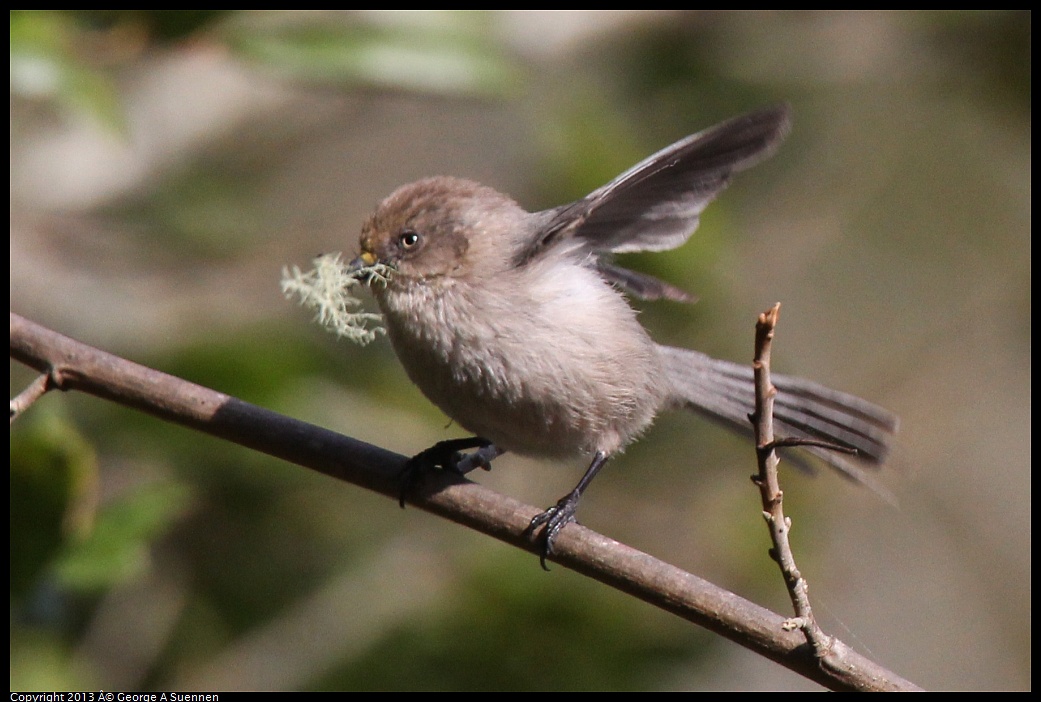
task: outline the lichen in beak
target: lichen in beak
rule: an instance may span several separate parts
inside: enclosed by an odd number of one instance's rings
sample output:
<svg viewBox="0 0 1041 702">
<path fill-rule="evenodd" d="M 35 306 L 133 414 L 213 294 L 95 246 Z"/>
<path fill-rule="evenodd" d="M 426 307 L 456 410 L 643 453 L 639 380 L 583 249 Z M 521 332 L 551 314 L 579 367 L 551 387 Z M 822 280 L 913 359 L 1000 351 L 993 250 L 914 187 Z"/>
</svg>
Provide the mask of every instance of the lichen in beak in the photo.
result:
<svg viewBox="0 0 1041 702">
<path fill-rule="evenodd" d="M 360 311 L 361 301 L 350 293 L 351 289 L 360 284 L 370 285 L 376 282 L 384 283 L 391 270 L 386 266 L 379 263 L 371 252 L 365 252 L 348 264 L 342 263 L 340 253 L 325 254 L 314 259 L 312 269 L 305 272 L 294 266 L 290 269 L 284 268 L 281 284 L 282 291 L 287 298 L 298 297 L 300 304 L 309 309 L 315 310 L 315 321 L 336 335 L 362 345 L 369 343 L 386 330 L 380 326 L 382 315 Z"/>
</svg>

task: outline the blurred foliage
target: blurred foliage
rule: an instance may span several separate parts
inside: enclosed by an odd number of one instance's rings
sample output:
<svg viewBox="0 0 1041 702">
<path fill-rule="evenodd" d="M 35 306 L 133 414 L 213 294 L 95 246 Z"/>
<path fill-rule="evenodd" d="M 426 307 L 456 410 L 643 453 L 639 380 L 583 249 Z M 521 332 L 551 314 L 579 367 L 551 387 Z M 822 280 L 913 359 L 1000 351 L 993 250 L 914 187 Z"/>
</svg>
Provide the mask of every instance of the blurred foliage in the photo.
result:
<svg viewBox="0 0 1041 702">
<path fill-rule="evenodd" d="M 1032 30 L 1031 10 L 1008 11 L 996 10 L 991 11 L 936 11 L 920 18 L 933 49 L 941 60 L 948 60 L 957 66 L 959 70 L 947 71 L 943 79 L 954 89 L 982 96 L 981 103 L 999 104 L 1026 114 L 1030 113 L 1032 64 L 1031 43 Z"/>
<path fill-rule="evenodd" d="M 661 613 L 648 617 L 645 604 L 618 593 L 608 592 L 594 582 L 572 578 L 567 589 L 542 592 L 535 598 L 545 574 L 531 567 L 530 559 L 493 558 L 491 562 L 476 564 L 461 576 L 456 596 L 431 617 L 404 623 L 389 631 L 353 665 L 320 681 L 320 688 L 366 691 L 396 690 L 433 691 L 473 690 L 482 691 L 529 691 L 638 690 L 650 688 L 675 665 L 699 659 L 717 643 L 710 634 L 677 621 L 663 625 Z M 558 641 L 568 641 L 566 646 L 552 645 Z"/>
<path fill-rule="evenodd" d="M 48 565 L 54 562 L 65 543 L 74 543 L 91 531 L 95 516 L 98 469 L 94 451 L 75 425 L 48 408 L 32 413 L 21 421 L 17 432 L 12 433 L 10 448 L 11 530 L 11 593 L 13 598 L 23 599 Z"/>
<path fill-rule="evenodd" d="M 262 63 L 296 80 L 341 84 L 345 87 L 381 87 L 441 95 L 462 94 L 504 95 L 516 84 L 516 68 L 505 59 L 491 37 L 486 14 L 466 11 L 404 12 L 390 17 L 391 21 L 380 25 L 360 21 L 347 23 L 333 21 L 319 13 L 287 21 L 283 18 L 241 28 L 232 27 L 227 34 L 228 45 L 242 56 Z"/>
<path fill-rule="evenodd" d="M 123 128 L 122 113 L 113 70 L 133 64 L 146 53 L 194 38 L 220 43 L 245 60 L 256 62 L 285 75 L 288 79 L 354 87 L 375 87 L 427 92 L 439 95 L 503 95 L 518 83 L 517 71 L 491 39 L 482 13 L 454 11 L 403 13 L 392 16 L 392 22 L 376 25 L 356 18 L 343 21 L 343 14 L 318 12 L 292 13 L 276 11 L 248 14 L 241 11 L 107 10 L 66 10 L 44 11 L 11 10 L 11 91 L 23 97 L 50 98 L 74 110 L 84 110 L 111 128 Z"/>
<path fill-rule="evenodd" d="M 80 56 L 82 33 L 74 18 L 60 11 L 25 11 L 11 10 L 10 15 L 10 55 L 11 93 L 22 97 L 53 100 L 70 109 L 90 112 L 110 128 L 122 129 L 123 116 L 114 82 L 102 71 Z"/>
<path fill-rule="evenodd" d="M 55 562 L 55 578 L 62 586 L 74 591 L 85 592 L 102 591 L 143 575 L 151 566 L 150 548 L 169 529 L 171 524 L 182 519 L 190 500 L 189 487 L 172 481 L 143 487 L 109 505 L 99 514 L 87 537 L 82 542 L 69 544 L 70 548 Z"/>
<path fill-rule="evenodd" d="M 202 263 L 232 258 L 256 244 L 256 234 L 263 229 L 262 213 L 255 205 L 265 184 L 254 167 L 232 161 L 202 159 L 185 167 L 167 179 L 162 188 L 132 196 L 105 209 L 104 213 L 110 220 L 120 222 L 131 231 L 136 233 L 156 255 L 182 262 Z"/>
<path fill-rule="evenodd" d="M 719 655 L 719 639 L 559 568 L 547 578 L 532 556 L 501 547 L 471 551 L 463 530 L 314 474 L 93 398 L 45 396 L 11 432 L 11 689 L 165 689 L 213 662 L 226 663 L 244 646 L 294 619 L 297 606 L 336 578 L 364 573 L 397 536 L 423 531 L 455 570 L 436 584 L 450 593 L 420 612 L 402 607 L 334 664 L 285 672 L 302 689 L 634 690 L 682 685 Z M 490 104 L 536 121 L 525 188 L 545 207 L 584 194 L 671 140 L 754 105 L 799 98 L 818 99 L 827 77 L 801 74 L 800 50 L 815 39 L 796 13 L 772 16 L 771 28 L 788 24 L 797 38 L 777 54 L 797 65 L 767 76 L 733 60 L 780 40 L 743 13 L 683 13 L 597 37 L 566 57 L 520 58 L 486 12 L 383 13 L 215 11 L 11 11 L 11 96 L 74 123 L 86 116 L 127 139 L 127 101 L 134 71 L 148 71 L 148 61 L 217 46 L 258 78 L 302 89 L 302 94 Z M 260 302 L 252 289 L 240 308 L 245 321 L 227 325 L 207 305 L 235 306 L 237 280 L 255 256 L 279 256 L 264 279 L 274 299 L 287 249 L 304 260 L 318 253 L 309 240 L 272 253 L 271 242 L 296 236 L 297 221 L 282 219 L 288 182 L 272 176 L 318 130 L 308 125 L 274 138 L 246 126 L 86 214 L 111 226 L 127 259 L 98 254 L 115 276 L 155 276 L 168 296 L 203 286 L 207 272 L 229 270 L 220 299 L 194 303 L 200 319 L 148 337 L 124 308 L 107 309 L 108 317 L 128 316 L 125 343 L 140 362 L 262 405 L 339 428 L 370 420 L 378 437 L 415 445 L 429 426 L 442 430 L 446 420 L 410 387 L 385 347 L 349 350 L 316 328 L 303 333 L 305 313 L 287 304 L 294 328 L 281 319 L 249 314 Z M 745 458 L 735 443 L 712 442 L 713 428 L 667 417 L 602 480 L 596 519 L 647 523 L 648 539 L 672 534 L 689 510 L 701 509 L 697 534 L 679 534 L 725 565 L 728 587 L 758 594 L 779 587 L 768 559 L 751 489 L 740 479 L 712 494 L 713 469 L 688 475 L 687 455 L 720 472 Z M 1013 12 L 897 14 L 927 60 L 900 76 L 915 91 L 990 97 L 1029 114 L 1029 15 Z M 745 196 L 738 190 L 707 210 L 699 235 L 671 256 L 630 256 L 625 262 L 718 301 L 712 306 L 649 305 L 641 317 L 663 342 L 692 343 L 696 327 L 715 329 L 726 303 L 734 240 L 722 236 Z M 171 610 L 165 625 L 149 625 L 156 645 L 123 667 L 112 663 L 114 642 L 135 646 L 132 623 Z M 706 335 L 697 345 L 710 352 L 747 353 L 748 339 Z M 531 478 L 556 497 L 578 474 L 545 471 Z M 383 592 L 365 592 L 350 604 L 360 615 L 374 609 Z M 373 103 L 345 103 L 336 108 L 358 122 Z M 792 502 L 805 515 L 822 508 L 799 491 Z M 141 587 L 149 594 L 132 608 L 114 605 Z M 653 482 L 625 464 L 660 466 Z M 73 251 L 96 254 L 94 239 Z M 257 666 L 282 667 L 277 655 Z M 369 170 L 386 165 L 376 151 Z M 846 91 L 862 92 L 874 76 Z M 824 533 L 800 533 L 811 544 Z"/>
<path fill-rule="evenodd" d="M 48 407 L 24 419 L 11 439 L 11 596 L 24 602 L 41 580 L 53 578 L 58 586 L 81 594 L 104 590 L 141 576 L 149 568 L 149 548 L 174 523 L 183 518 L 190 500 L 188 486 L 170 480 L 139 485 L 105 504 L 99 504 L 98 465 L 95 450 L 74 424 L 54 414 Z"/>
</svg>

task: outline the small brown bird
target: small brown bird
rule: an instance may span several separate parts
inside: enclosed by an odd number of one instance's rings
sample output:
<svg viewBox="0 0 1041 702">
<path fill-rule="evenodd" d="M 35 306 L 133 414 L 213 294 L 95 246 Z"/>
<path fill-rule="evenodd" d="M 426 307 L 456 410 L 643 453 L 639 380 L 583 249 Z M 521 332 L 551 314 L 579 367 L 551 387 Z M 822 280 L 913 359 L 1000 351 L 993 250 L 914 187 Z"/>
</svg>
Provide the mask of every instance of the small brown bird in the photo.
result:
<svg viewBox="0 0 1041 702">
<path fill-rule="evenodd" d="M 639 436 L 662 409 L 686 407 L 748 433 L 754 404 L 752 367 L 714 359 L 698 352 L 655 344 L 638 321 L 623 292 L 642 299 L 692 300 L 688 293 L 649 276 L 619 267 L 606 258 L 613 253 L 668 250 L 683 244 L 695 230 L 702 210 L 729 182 L 732 174 L 749 167 L 771 154 L 790 130 L 789 108 L 781 106 L 740 116 L 682 140 L 658 152 L 579 201 L 531 214 L 505 195 L 471 181 L 439 176 L 402 186 L 383 201 L 363 225 L 357 267 L 382 263 L 393 269 L 384 285 L 371 285 L 394 348 L 409 377 L 432 402 L 476 437 L 442 442 L 412 458 L 411 467 L 437 466 L 466 474 L 506 451 L 540 457 L 591 456 L 591 464 L 573 491 L 531 521 L 530 533 L 542 526 L 542 564 L 553 552 L 554 537 L 573 519 L 581 494 L 609 458 Z M 897 428 L 897 417 L 869 402 L 801 379 L 773 376 L 778 390 L 775 421 L 779 435 L 823 440 L 856 450 L 859 461 L 882 462 Z M 805 448 L 846 473 L 856 476 L 856 464 L 832 451 Z"/>
</svg>

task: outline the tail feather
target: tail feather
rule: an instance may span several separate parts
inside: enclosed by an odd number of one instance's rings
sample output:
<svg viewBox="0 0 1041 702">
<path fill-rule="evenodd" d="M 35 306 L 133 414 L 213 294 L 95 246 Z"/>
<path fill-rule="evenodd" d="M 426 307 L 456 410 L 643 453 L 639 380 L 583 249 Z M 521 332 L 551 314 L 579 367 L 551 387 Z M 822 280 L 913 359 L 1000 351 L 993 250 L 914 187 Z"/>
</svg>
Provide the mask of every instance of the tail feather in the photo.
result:
<svg viewBox="0 0 1041 702">
<path fill-rule="evenodd" d="M 788 438 L 810 438 L 840 445 L 857 451 L 856 461 L 838 452 L 812 448 L 807 450 L 854 479 L 861 480 L 861 464 L 880 464 L 887 457 L 898 426 L 898 418 L 883 408 L 855 396 L 833 390 L 809 380 L 774 374 L 771 379 L 778 390 L 773 411 L 777 436 Z M 751 433 L 749 416 L 754 410 L 754 376 L 751 366 L 716 359 L 692 350 L 659 346 L 673 389 L 673 402 L 707 416 L 743 433 Z"/>
</svg>

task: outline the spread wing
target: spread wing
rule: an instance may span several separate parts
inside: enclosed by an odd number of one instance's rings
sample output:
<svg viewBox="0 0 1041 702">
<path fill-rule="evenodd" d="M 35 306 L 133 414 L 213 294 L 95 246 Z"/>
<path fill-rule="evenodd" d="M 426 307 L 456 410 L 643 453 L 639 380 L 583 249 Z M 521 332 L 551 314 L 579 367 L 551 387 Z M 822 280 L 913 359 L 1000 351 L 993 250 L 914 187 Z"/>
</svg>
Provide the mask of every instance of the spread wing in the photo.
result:
<svg viewBox="0 0 1041 702">
<path fill-rule="evenodd" d="M 790 130 L 790 110 L 787 104 L 739 116 L 679 141 L 654 154 L 581 200 L 543 213 L 543 224 L 520 258 L 529 261 L 555 243 L 565 240 L 581 242 L 582 247 L 596 253 L 616 253 L 669 250 L 683 244 L 697 228 L 701 212 L 728 185 L 732 174 L 753 166 L 773 153 Z M 616 267 L 604 263 L 601 268 L 607 278 L 641 297 L 641 291 L 628 286 Z M 675 297 L 670 294 L 657 294 L 658 297 Z"/>
</svg>

